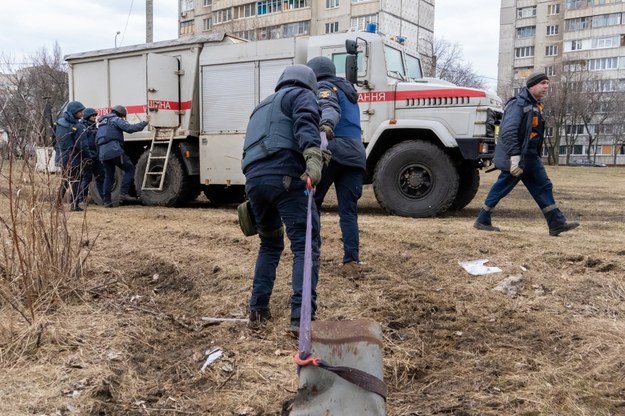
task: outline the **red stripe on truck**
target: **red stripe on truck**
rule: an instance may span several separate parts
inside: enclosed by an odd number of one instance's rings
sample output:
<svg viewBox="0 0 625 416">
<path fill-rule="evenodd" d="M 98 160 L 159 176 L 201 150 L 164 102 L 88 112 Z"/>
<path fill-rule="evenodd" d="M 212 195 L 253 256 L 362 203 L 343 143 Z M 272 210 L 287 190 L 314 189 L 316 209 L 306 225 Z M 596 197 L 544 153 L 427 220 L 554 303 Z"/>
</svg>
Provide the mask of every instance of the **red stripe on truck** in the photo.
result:
<svg viewBox="0 0 625 416">
<path fill-rule="evenodd" d="M 188 110 L 192 108 L 192 101 L 177 102 L 179 101 L 153 100 L 149 100 L 147 106 L 146 104 L 138 105 L 127 105 L 126 108 L 128 114 L 144 114 L 147 112 L 147 108 L 152 108 L 160 110 L 171 110 L 169 111 Z M 109 114 L 111 111 L 111 107 L 96 108 L 98 116 Z"/>
<path fill-rule="evenodd" d="M 485 97 L 486 93 L 483 91 L 459 88 L 455 88 L 451 89 L 419 90 L 397 91 L 382 91 L 362 92 L 358 94 L 358 102 L 380 102 L 413 99 L 443 98 L 480 97 Z"/>
</svg>

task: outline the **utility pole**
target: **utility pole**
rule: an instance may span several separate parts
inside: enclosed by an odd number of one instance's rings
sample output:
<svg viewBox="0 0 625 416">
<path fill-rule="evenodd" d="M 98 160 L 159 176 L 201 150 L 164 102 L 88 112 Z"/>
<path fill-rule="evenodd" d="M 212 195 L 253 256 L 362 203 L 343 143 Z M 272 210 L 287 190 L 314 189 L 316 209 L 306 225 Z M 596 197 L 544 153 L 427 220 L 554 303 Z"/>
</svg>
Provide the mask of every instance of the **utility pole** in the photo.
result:
<svg viewBox="0 0 625 416">
<path fill-rule="evenodd" d="M 152 43 L 153 41 L 153 0 L 146 0 L 146 43 Z"/>
</svg>

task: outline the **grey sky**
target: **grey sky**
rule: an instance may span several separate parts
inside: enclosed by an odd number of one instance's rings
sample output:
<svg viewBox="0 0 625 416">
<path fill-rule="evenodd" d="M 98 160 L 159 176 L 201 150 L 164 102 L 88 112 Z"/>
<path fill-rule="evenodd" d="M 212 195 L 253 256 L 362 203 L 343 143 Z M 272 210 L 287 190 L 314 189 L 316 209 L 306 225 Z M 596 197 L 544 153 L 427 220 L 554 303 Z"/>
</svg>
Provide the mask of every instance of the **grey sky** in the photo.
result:
<svg viewBox="0 0 625 416">
<path fill-rule="evenodd" d="M 500 0 L 436 0 L 435 7 L 435 37 L 447 39 L 453 43 L 459 43 L 463 49 L 465 61 L 471 63 L 475 73 L 485 77 L 485 80 L 493 90 L 496 86 L 499 39 Z"/>
<path fill-rule="evenodd" d="M 19 62 L 44 47 L 50 50 L 56 40 L 64 54 L 115 47 L 116 31 L 122 32 L 117 37 L 117 45 L 129 45 L 143 43 L 145 39 L 145 0 L 80 0 L 76 1 L 58 0 L 0 0 L 0 24 L 3 34 L 0 38 L 0 49 L 5 61 Z M 465 61 L 472 63 L 475 72 L 486 77 L 488 83 L 493 89 L 496 85 L 500 2 L 496 0 L 436 0 L 435 36 L 460 43 L 463 48 Z M 154 41 L 177 38 L 177 0 L 154 0 Z"/>
</svg>

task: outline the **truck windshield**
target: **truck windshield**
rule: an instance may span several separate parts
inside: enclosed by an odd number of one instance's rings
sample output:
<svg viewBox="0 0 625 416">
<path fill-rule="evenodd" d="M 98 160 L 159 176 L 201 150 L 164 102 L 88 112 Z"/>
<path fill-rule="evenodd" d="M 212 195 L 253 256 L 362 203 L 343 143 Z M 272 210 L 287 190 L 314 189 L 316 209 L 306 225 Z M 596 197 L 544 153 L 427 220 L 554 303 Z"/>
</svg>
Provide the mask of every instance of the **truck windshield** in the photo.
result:
<svg viewBox="0 0 625 416">
<path fill-rule="evenodd" d="M 411 55 L 406 54 L 406 62 L 408 71 L 408 75 L 409 79 L 416 80 L 421 79 L 423 76 L 420 61 L 418 58 Z"/>
<path fill-rule="evenodd" d="M 391 47 L 385 44 L 385 57 L 387 68 L 387 75 L 390 77 L 402 80 L 406 80 L 405 79 L 406 74 L 402 58 L 402 54 L 400 50 Z"/>
</svg>

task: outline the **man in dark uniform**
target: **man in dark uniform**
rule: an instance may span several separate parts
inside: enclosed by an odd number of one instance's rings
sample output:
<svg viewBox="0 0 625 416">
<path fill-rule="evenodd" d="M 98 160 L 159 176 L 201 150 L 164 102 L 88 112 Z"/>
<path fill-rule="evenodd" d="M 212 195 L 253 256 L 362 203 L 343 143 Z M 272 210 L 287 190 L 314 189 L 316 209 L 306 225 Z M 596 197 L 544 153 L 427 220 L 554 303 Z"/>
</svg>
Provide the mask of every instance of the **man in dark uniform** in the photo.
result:
<svg viewBox="0 0 625 416">
<path fill-rule="evenodd" d="M 257 328 L 259 323 L 270 319 L 270 300 L 276 276 L 276 270 L 284 248 L 283 223 L 290 242 L 293 255 L 291 313 L 290 328 L 294 333 L 299 330 L 302 296 L 307 208 L 306 182 L 309 176 L 314 186 L 321 180 L 322 153 L 320 147 L 319 110 L 316 99 L 316 79 L 312 70 L 304 65 L 293 65 L 286 68 L 279 79 L 274 93 L 259 104 L 251 115 L 244 142 L 242 169 L 246 179 L 245 187 L 260 239 L 260 245 L 255 268 L 253 285 L 249 305 L 250 327 Z M 316 310 L 316 288 L 318 276 L 319 240 L 319 219 L 315 204 L 312 204 L 312 270 L 311 274 L 312 316 L 313 320 Z"/>
<path fill-rule="evenodd" d="M 120 203 L 132 201 L 135 199 L 128 195 L 131 186 L 134 179 L 134 165 L 129 157 L 124 151 L 124 132 L 129 133 L 137 132 L 142 130 L 149 124 L 149 115 L 146 115 L 146 121 L 142 121 L 138 123 L 131 124 L 125 120 L 127 113 L 126 108 L 120 105 L 114 105 L 110 114 L 103 116 L 100 120 L 96 136 L 99 158 L 103 165 L 105 175 L 104 179 L 102 199 L 104 207 L 112 207 L 112 189 L 114 181 L 116 167 L 121 168 L 124 172 L 120 190 Z"/>
<path fill-rule="evenodd" d="M 500 129 L 500 137 L 495 152 L 494 165 L 502 171 L 490 190 L 474 224 L 475 229 L 489 231 L 500 231 L 491 222 L 491 213 L 497 204 L 502 199 L 521 181 L 535 200 L 546 219 L 550 236 L 557 236 L 561 233 L 569 231 L 579 226 L 577 222 L 567 222 L 564 215 L 557 206 L 553 194 L 553 186 L 546 172 L 541 158 L 545 127 L 542 115 L 543 106 L 542 99 L 547 93 L 549 86 L 549 79 L 543 72 L 537 72 L 530 76 L 521 92 L 506 103 Z"/>
<path fill-rule="evenodd" d="M 79 138 L 78 125 L 83 113 L 85 107 L 80 101 L 72 101 L 67 104 L 66 109 L 58 120 L 55 122 L 54 129 L 55 138 L 56 142 L 55 147 L 56 151 L 60 156 L 59 160 L 61 165 L 63 178 L 58 196 L 58 204 L 61 204 L 68 189 L 71 189 L 71 196 L 72 200 L 70 209 L 73 211 L 82 211 L 78 204 L 78 194 L 80 178 L 80 172 L 81 156 L 80 147 L 78 142 Z"/>
<path fill-rule="evenodd" d="M 97 127 L 96 122 L 97 111 L 92 108 L 86 108 L 83 112 L 83 116 L 78 125 L 79 138 L 79 142 L 82 158 L 80 187 L 78 192 L 79 196 L 79 202 L 84 203 L 87 196 L 89 184 L 93 178 L 95 178 L 98 192 L 101 197 L 103 193 L 104 173 L 102 165 L 98 157 L 98 152 L 96 142 Z"/>
<path fill-rule="evenodd" d="M 353 85 L 344 78 L 336 77 L 336 69 L 334 63 L 328 57 L 315 57 L 306 64 L 315 72 L 318 83 L 318 101 L 321 111 L 320 129 L 324 132 L 329 140 L 328 147 L 333 156 L 323 171 L 322 180 L 316 190 L 315 201 L 319 211 L 331 184 L 335 184 L 344 252 L 341 274 L 347 277 L 356 278 L 361 277 L 363 270 L 359 256 L 359 237 L 357 203 L 361 196 L 366 166 L 366 152 L 361 139 L 360 110 L 358 104 L 358 95 Z"/>
</svg>

